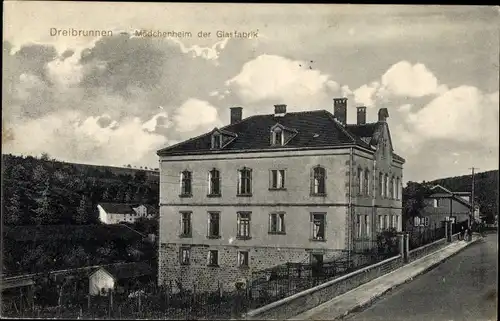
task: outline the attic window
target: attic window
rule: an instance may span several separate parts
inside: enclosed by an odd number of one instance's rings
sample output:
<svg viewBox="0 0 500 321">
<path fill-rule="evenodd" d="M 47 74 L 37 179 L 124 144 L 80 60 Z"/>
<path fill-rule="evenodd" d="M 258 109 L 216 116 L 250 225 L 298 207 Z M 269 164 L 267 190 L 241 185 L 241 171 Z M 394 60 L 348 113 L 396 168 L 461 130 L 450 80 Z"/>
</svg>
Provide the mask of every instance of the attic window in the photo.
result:
<svg viewBox="0 0 500 321">
<path fill-rule="evenodd" d="M 214 149 L 220 149 L 222 145 L 222 135 L 219 133 L 214 133 L 212 136 L 211 144 L 211 148 Z"/>
<path fill-rule="evenodd" d="M 271 134 L 272 136 L 272 144 L 275 145 L 284 145 L 284 135 L 283 130 L 279 127 L 277 127 L 273 129 Z"/>
</svg>

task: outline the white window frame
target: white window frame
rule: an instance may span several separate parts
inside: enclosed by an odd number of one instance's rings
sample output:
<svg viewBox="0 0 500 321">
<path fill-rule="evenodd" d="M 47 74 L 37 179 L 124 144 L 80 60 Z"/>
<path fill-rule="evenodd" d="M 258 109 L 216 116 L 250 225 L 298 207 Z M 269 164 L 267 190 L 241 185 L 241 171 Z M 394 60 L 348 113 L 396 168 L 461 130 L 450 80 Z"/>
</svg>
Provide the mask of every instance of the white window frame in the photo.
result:
<svg viewBox="0 0 500 321">
<path fill-rule="evenodd" d="M 284 130 L 280 127 L 278 126 L 272 130 L 272 145 L 278 145 L 283 146 L 284 144 Z M 278 134 L 280 139 L 278 141 Z"/>
<path fill-rule="evenodd" d="M 326 195 L 326 174 L 327 176 L 326 169 L 322 166 L 318 165 L 313 168 L 312 175 L 312 195 Z M 324 190 L 320 191 L 320 187 L 322 185 L 323 189 Z"/>
<path fill-rule="evenodd" d="M 370 237 L 370 224 L 369 215 L 364 215 L 364 229 L 365 235 L 366 237 Z"/>
<path fill-rule="evenodd" d="M 240 195 L 247 196 L 252 195 L 252 169 L 245 167 L 239 170 L 238 171 L 238 179 L 237 194 Z M 246 184 L 243 183 L 247 181 L 248 180 L 249 182 L 247 187 Z M 248 174 L 244 177 L 243 173 Z M 248 190 L 246 190 L 247 188 L 248 186 Z"/>
<path fill-rule="evenodd" d="M 314 212 L 310 214 L 311 220 L 311 239 L 315 241 L 325 241 L 326 239 L 326 228 L 327 222 L 326 217 L 326 213 L 322 212 Z M 318 222 L 322 223 L 323 228 L 322 233 L 324 235 L 317 237 L 319 230 L 320 232 L 321 225 L 316 224 L 316 222 Z M 320 219 L 316 219 L 320 217 L 322 218 Z"/>
<path fill-rule="evenodd" d="M 220 216 L 220 212 L 214 211 L 209 211 L 207 221 L 208 219 L 207 226 L 207 236 L 210 238 L 220 238 L 221 236 L 221 227 L 220 225 L 221 221 Z M 211 224 L 214 220 L 211 218 L 216 217 L 217 219 L 217 225 L 218 229 L 217 231 L 217 235 L 214 235 L 210 232 L 212 232 L 211 228 Z"/>
<path fill-rule="evenodd" d="M 362 232 L 361 215 L 359 214 L 357 215 L 356 216 L 356 236 L 357 238 L 361 238 L 362 236 Z"/>
<path fill-rule="evenodd" d="M 192 195 L 193 189 L 192 183 L 193 177 L 193 176 L 192 172 L 188 170 L 185 170 L 181 172 L 180 179 L 180 188 L 181 192 L 180 195 L 184 196 L 188 196 Z M 189 182 L 189 192 L 187 189 L 187 182 Z"/>
<path fill-rule="evenodd" d="M 180 214 L 181 214 L 180 221 L 180 236 L 183 237 L 191 237 L 192 235 L 192 212 L 190 211 L 181 211 Z M 186 220 L 189 224 L 187 225 L 185 224 Z M 187 234 L 185 231 L 188 230 Z M 184 218 L 187 217 L 187 219 Z"/>
<path fill-rule="evenodd" d="M 209 250 L 207 256 L 207 266 L 219 266 L 219 255 L 218 250 Z M 213 262 L 213 256 L 214 252 L 216 255 L 216 259 L 214 264 Z"/>
<path fill-rule="evenodd" d="M 277 189 L 285 189 L 286 170 L 284 169 L 274 169 L 270 170 L 270 189 L 276 190 Z M 276 176 L 276 180 L 275 182 L 275 178 Z"/>
<path fill-rule="evenodd" d="M 214 168 L 209 171 L 208 176 L 208 194 L 212 196 L 217 196 L 221 195 L 221 177 L 220 172 L 218 169 Z M 218 193 L 214 193 L 214 184 L 218 184 Z M 213 176 L 216 172 L 217 174 L 216 180 L 215 181 Z"/>
<path fill-rule="evenodd" d="M 238 251 L 238 267 L 249 267 L 249 251 Z"/>
<path fill-rule="evenodd" d="M 243 212 L 237 212 L 237 238 L 242 239 L 247 239 L 251 238 L 251 212 L 245 212 L 241 211 Z M 242 223 L 244 222 L 249 222 L 247 223 Z M 247 227 L 246 229 L 243 227 Z"/>
<path fill-rule="evenodd" d="M 183 247 L 180 247 L 179 257 L 179 261 L 180 265 L 190 265 L 190 263 L 191 249 L 188 247 Z M 187 259 L 187 260 L 184 259 L 188 258 Z"/>
<path fill-rule="evenodd" d="M 212 134 L 211 141 L 211 148 L 214 149 L 221 149 L 222 147 L 223 138 L 222 140 L 222 134 L 221 134 L 217 132 L 217 133 Z M 216 143 L 216 142 L 218 142 L 218 147 Z"/>
<path fill-rule="evenodd" d="M 269 214 L 269 233 L 272 234 L 284 234 L 285 232 L 285 212 L 274 212 Z M 277 229 L 273 230 L 273 220 L 274 216 L 276 220 L 276 228 Z"/>
<path fill-rule="evenodd" d="M 365 169 L 364 172 L 364 191 L 363 191 L 365 195 L 369 196 L 370 194 L 370 171 L 367 169 Z"/>
</svg>

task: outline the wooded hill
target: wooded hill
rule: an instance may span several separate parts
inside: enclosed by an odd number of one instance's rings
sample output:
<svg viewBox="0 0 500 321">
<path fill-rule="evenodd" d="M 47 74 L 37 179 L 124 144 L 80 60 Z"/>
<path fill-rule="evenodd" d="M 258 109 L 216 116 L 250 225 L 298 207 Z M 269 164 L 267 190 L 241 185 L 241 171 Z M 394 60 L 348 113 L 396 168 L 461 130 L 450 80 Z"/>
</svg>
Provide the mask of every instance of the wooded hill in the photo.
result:
<svg viewBox="0 0 500 321">
<path fill-rule="evenodd" d="M 159 197 L 159 171 L 150 170 L 67 163 L 51 159 L 46 155 L 40 158 L 9 155 L 2 155 L 2 164 L 3 200 L 2 204 L 3 222 L 7 225 L 54 224 L 88 224 L 97 223 L 98 218 L 97 207 L 98 202 L 141 203 L 157 206 Z"/>
</svg>

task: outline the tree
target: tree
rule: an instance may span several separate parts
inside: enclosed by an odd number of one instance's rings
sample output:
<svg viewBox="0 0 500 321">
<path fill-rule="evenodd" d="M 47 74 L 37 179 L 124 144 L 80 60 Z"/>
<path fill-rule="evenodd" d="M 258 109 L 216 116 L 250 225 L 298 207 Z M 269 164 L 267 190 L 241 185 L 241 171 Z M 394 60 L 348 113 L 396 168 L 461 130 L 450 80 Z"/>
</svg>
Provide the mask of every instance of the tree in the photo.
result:
<svg viewBox="0 0 500 321">
<path fill-rule="evenodd" d="M 403 222 L 405 222 L 409 219 L 414 217 L 419 216 L 422 210 L 425 206 L 425 198 L 432 193 L 426 184 L 422 184 L 415 182 L 408 182 L 407 186 L 403 190 L 402 194 L 403 218 Z"/>
<path fill-rule="evenodd" d="M 131 203 L 134 198 L 133 192 L 131 187 L 130 186 L 125 194 L 125 195 L 124 199 L 125 203 Z"/>
<path fill-rule="evenodd" d="M 76 213 L 75 220 L 77 224 L 84 224 L 88 222 L 88 212 L 87 197 L 84 195 L 82 195 L 79 206 Z"/>
<path fill-rule="evenodd" d="M 43 154 L 42 152 L 40 159 L 44 161 L 49 161 L 50 159 L 49 154 L 44 152 Z"/>
<path fill-rule="evenodd" d="M 101 200 L 102 199 L 104 201 L 109 201 L 110 199 L 110 195 L 109 190 L 110 189 L 106 188 L 103 193 L 102 196 Z"/>
<path fill-rule="evenodd" d="M 119 188 L 116 195 L 115 200 L 117 203 L 121 203 L 123 202 L 125 197 L 125 193 L 123 188 Z"/>
<path fill-rule="evenodd" d="M 49 176 L 47 171 L 44 167 L 43 165 L 39 164 L 33 171 L 33 180 L 37 183 L 41 183 L 47 180 L 48 176 Z"/>
<path fill-rule="evenodd" d="M 45 187 L 42 193 L 41 197 L 36 200 L 37 208 L 33 211 L 35 212 L 35 216 L 33 219 L 37 225 L 54 223 L 55 221 L 54 209 L 52 204 L 50 186 L 50 182 L 47 178 L 45 185 Z"/>
<path fill-rule="evenodd" d="M 13 188 L 8 200 L 8 204 L 5 208 L 5 223 L 8 225 L 16 225 L 20 223 L 22 219 L 21 211 L 22 211 L 21 201 L 20 190 L 17 183 Z"/>
</svg>

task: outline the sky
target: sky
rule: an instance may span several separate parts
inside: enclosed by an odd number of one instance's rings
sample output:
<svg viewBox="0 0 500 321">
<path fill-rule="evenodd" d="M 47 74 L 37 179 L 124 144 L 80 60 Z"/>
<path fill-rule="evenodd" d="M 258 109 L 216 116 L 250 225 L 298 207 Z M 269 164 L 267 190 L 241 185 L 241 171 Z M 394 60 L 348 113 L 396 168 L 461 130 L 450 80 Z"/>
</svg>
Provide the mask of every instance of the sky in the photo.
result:
<svg viewBox="0 0 500 321">
<path fill-rule="evenodd" d="M 390 129 L 395 152 L 405 158 L 404 180 L 419 181 L 468 174 L 473 166 L 482 171 L 498 169 L 499 131 L 499 6 L 423 6 L 304 4 L 210 4 L 62 2 L 8 1 L 4 3 L 2 143 L 3 153 L 40 156 L 42 152 L 62 161 L 119 166 L 125 165 L 158 167 L 157 150 L 228 124 L 230 107 L 243 106 L 243 116 L 274 113 L 274 104 L 287 104 L 287 111 L 319 110 L 324 109 L 333 112 L 333 98 L 344 97 L 348 99 L 348 123 L 356 122 L 356 106 L 367 106 L 367 122 L 376 121 L 379 108 L 388 108 Z M 113 34 L 99 37 L 63 34 L 72 30 L 103 30 Z M 135 30 L 149 30 L 163 33 L 175 31 L 177 36 L 142 37 L 134 34 Z"/>
</svg>

